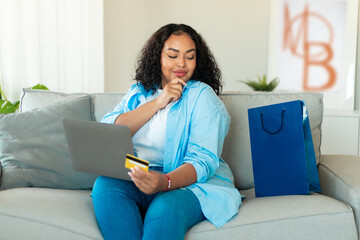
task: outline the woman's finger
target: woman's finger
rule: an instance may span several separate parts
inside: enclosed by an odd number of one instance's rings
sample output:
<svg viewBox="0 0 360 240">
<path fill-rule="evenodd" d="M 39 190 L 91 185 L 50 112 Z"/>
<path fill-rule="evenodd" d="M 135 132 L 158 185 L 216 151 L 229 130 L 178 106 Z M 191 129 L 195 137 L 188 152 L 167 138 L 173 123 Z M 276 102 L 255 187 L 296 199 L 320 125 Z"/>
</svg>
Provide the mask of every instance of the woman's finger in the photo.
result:
<svg viewBox="0 0 360 240">
<path fill-rule="evenodd" d="M 175 89 L 181 92 L 181 94 L 183 90 L 183 86 L 179 83 L 170 83 L 166 85 L 164 89 L 166 91 L 168 91 L 175 90 Z"/>
<path fill-rule="evenodd" d="M 175 78 L 171 81 L 169 82 L 172 83 L 179 83 L 184 86 L 186 86 L 186 83 L 183 79 L 179 78 Z"/>
<path fill-rule="evenodd" d="M 170 99 L 173 100 L 177 100 L 181 97 L 182 93 L 183 92 L 177 89 L 171 89 L 168 94 L 169 94 Z"/>
</svg>

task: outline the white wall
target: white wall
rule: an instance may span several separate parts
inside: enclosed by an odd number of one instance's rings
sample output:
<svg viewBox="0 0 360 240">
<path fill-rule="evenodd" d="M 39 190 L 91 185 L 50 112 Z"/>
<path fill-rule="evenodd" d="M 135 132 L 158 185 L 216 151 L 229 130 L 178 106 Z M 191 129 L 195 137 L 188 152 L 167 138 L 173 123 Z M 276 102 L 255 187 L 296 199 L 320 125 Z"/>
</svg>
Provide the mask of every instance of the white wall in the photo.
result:
<svg viewBox="0 0 360 240">
<path fill-rule="evenodd" d="M 356 61 L 355 80 L 355 102 L 354 106 L 356 110 L 360 110 L 360 70 L 359 72 L 360 66 L 360 5 L 359 3 L 358 19 L 358 23 L 357 40 L 357 54 Z"/>
<path fill-rule="evenodd" d="M 104 0 L 104 28 L 105 58 L 105 92 L 126 92 L 133 82 L 136 59 L 142 47 L 153 32 L 162 26 L 171 23 L 184 23 L 190 25 L 202 35 L 213 52 L 223 73 L 224 91 L 249 90 L 246 86 L 238 81 L 248 78 L 255 79 L 258 74 L 267 74 L 270 7 L 270 0 L 185 0 L 181 1 L 165 0 Z"/>
</svg>

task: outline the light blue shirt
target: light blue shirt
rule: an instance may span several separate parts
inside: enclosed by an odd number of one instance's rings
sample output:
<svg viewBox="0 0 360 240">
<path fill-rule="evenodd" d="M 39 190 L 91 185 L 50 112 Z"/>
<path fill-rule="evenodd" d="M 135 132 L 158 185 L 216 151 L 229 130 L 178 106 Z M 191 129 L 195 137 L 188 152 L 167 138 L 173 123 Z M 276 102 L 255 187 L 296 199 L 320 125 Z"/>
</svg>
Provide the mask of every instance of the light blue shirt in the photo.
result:
<svg viewBox="0 0 360 240">
<path fill-rule="evenodd" d="M 236 215 L 241 204 L 241 195 L 234 186 L 234 179 L 231 171 L 229 167 L 220 157 L 222 152 L 224 140 L 228 132 L 230 123 L 230 117 L 223 103 L 215 93 L 211 87 L 204 83 L 197 81 L 188 81 L 179 100 L 175 102 L 169 111 L 167 118 L 166 133 L 164 151 L 164 172 L 168 173 L 185 163 L 189 163 L 193 165 L 197 174 L 197 182 L 187 187 L 188 189 L 192 190 L 199 200 L 204 216 L 217 227 L 221 227 L 235 215 Z M 117 117 L 121 114 L 132 110 L 138 107 L 145 98 L 153 93 L 153 91 L 146 91 L 141 84 L 134 84 L 115 109 L 104 116 L 101 122 L 110 123 L 114 123 Z"/>
</svg>

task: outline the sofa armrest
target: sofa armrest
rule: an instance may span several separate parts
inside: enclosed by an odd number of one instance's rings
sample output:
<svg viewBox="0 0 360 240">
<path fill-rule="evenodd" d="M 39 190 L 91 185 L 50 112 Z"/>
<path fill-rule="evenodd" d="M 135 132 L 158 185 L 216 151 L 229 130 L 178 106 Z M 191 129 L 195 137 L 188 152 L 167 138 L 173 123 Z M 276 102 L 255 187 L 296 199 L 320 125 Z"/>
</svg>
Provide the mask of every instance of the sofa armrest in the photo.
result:
<svg viewBox="0 0 360 240">
<path fill-rule="evenodd" d="M 321 189 L 321 194 L 329 196 L 346 203 L 350 205 L 353 209 L 356 220 L 357 229 L 359 234 L 360 232 L 360 172 L 360 157 L 356 156 L 344 155 L 322 155 L 318 167 Z"/>
</svg>

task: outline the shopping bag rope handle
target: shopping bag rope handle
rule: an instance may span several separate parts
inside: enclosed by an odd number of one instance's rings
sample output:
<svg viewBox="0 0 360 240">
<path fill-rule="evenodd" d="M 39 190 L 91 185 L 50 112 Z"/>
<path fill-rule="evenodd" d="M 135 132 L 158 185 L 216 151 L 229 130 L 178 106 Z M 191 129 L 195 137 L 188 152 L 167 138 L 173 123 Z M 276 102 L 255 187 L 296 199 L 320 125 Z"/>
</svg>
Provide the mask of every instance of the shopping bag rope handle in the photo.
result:
<svg viewBox="0 0 360 240">
<path fill-rule="evenodd" d="M 263 121 L 263 113 L 261 113 L 261 121 L 262 127 L 264 131 L 270 134 L 276 134 L 281 130 L 283 126 L 283 122 L 285 109 L 282 110 L 281 120 L 281 124 L 279 129 L 275 131 L 270 131 L 266 129 L 265 129 Z"/>
</svg>

